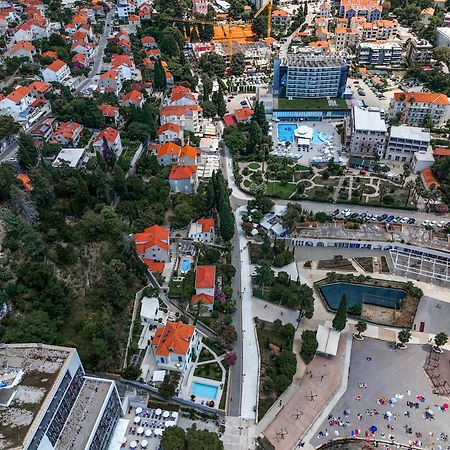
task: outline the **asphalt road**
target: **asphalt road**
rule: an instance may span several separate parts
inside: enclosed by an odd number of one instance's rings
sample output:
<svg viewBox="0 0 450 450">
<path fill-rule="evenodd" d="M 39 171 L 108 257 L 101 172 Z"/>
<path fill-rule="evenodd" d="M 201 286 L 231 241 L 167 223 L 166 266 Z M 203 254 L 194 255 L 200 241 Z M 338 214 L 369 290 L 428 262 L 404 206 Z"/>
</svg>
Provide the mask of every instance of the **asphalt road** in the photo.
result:
<svg viewBox="0 0 450 450">
<path fill-rule="evenodd" d="M 102 35 L 98 43 L 96 56 L 91 70 L 88 77 L 82 82 L 80 84 L 75 91 L 75 95 L 80 92 L 91 83 L 93 78 L 98 72 L 103 59 L 103 53 L 106 46 L 108 37 L 111 30 L 111 23 L 115 12 L 115 8 L 111 8 L 106 18 L 105 23 L 104 30 Z"/>
</svg>

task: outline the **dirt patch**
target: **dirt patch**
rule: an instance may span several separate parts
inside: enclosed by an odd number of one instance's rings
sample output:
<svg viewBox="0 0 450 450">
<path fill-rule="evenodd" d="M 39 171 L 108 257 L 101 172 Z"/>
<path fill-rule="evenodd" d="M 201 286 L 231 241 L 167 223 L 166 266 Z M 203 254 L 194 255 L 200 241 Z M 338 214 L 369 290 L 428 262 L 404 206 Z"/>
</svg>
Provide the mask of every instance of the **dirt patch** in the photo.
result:
<svg viewBox="0 0 450 450">
<path fill-rule="evenodd" d="M 358 258 L 354 258 L 354 260 L 364 271 L 372 273 L 374 271 L 373 268 L 373 258 L 371 257 L 356 257 Z"/>
<path fill-rule="evenodd" d="M 356 270 L 350 261 L 350 260 L 346 259 L 342 258 L 344 259 L 321 260 L 318 263 L 318 269 L 327 270 L 342 271 L 351 272 L 355 272 Z"/>
<path fill-rule="evenodd" d="M 274 344 L 270 343 L 269 346 L 270 350 L 274 353 L 276 354 L 280 353 L 281 350 L 280 347 Z"/>
</svg>

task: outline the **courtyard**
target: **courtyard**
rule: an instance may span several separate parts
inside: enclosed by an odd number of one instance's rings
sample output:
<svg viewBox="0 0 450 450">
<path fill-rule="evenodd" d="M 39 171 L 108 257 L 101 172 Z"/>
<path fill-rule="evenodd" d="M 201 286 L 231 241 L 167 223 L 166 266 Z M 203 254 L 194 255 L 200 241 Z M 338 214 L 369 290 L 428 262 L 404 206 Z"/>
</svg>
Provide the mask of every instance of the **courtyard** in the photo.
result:
<svg viewBox="0 0 450 450">
<path fill-rule="evenodd" d="M 429 353 L 429 346 L 409 344 L 407 350 L 396 350 L 393 343 L 366 338 L 363 342 L 353 341 L 347 390 L 318 429 L 311 442 L 316 447 L 332 439 L 350 437 L 354 436 L 408 445 L 414 444 L 426 448 L 434 448 L 438 445 L 446 446 L 449 430 L 449 411 L 443 407 L 450 399 L 434 394 L 429 379 L 422 368 Z"/>
</svg>

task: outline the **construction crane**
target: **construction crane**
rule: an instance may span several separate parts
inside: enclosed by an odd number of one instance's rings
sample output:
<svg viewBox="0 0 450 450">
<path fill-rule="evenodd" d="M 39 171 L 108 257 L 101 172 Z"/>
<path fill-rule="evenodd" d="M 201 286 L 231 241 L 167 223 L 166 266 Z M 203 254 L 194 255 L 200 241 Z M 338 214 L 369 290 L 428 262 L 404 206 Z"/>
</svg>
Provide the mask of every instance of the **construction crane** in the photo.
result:
<svg viewBox="0 0 450 450">
<path fill-rule="evenodd" d="M 258 17 L 264 10 L 267 6 L 268 7 L 267 26 L 267 38 L 271 38 L 271 18 L 272 14 L 273 0 L 266 0 L 258 11 L 255 13 L 254 18 Z"/>
<path fill-rule="evenodd" d="M 231 64 L 232 57 L 233 53 L 233 40 L 232 33 L 233 25 L 242 25 L 242 23 L 234 22 L 229 18 L 227 23 L 225 23 L 213 20 L 194 19 L 186 18 L 182 18 L 167 17 L 163 18 L 169 20 L 176 22 L 186 22 L 188 23 L 199 24 L 217 26 L 221 26 L 223 29 L 224 36 L 227 36 L 228 44 L 228 55 L 230 63 Z M 228 31 L 228 36 L 224 28 L 227 27 Z"/>
</svg>

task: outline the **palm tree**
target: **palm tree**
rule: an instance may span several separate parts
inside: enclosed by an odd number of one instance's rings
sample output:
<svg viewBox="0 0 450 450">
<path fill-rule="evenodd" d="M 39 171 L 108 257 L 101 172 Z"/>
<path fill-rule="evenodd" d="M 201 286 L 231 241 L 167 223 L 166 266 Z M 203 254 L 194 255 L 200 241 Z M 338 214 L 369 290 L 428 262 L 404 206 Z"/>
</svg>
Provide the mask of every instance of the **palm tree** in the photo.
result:
<svg viewBox="0 0 450 450">
<path fill-rule="evenodd" d="M 403 187 L 405 183 L 407 178 L 411 175 L 411 170 L 409 164 L 404 164 L 403 167 L 403 174 L 402 179 L 403 177 L 402 183 L 402 187 Z"/>
<path fill-rule="evenodd" d="M 406 187 L 408 190 L 407 198 L 405 204 L 405 206 L 408 206 L 409 200 L 412 192 L 415 187 L 415 182 L 412 180 L 408 180 L 407 184 L 406 182 Z"/>
<path fill-rule="evenodd" d="M 447 343 L 448 339 L 447 333 L 441 332 L 437 334 L 434 339 L 435 347 L 434 345 L 433 350 L 437 353 L 441 353 L 443 352 L 441 348 L 443 346 Z"/>
<path fill-rule="evenodd" d="M 400 349 L 406 349 L 407 347 L 406 343 L 407 344 L 410 341 L 411 337 L 411 331 L 407 329 L 402 329 L 398 334 L 398 338 L 399 342 L 396 346 Z"/>
<path fill-rule="evenodd" d="M 353 335 L 355 339 L 359 340 L 363 340 L 364 339 L 361 335 L 361 333 L 365 332 L 367 328 L 367 322 L 363 321 L 365 320 L 359 320 L 356 325 L 356 329 L 358 332 L 358 334 L 356 336 L 355 334 Z"/>
</svg>

